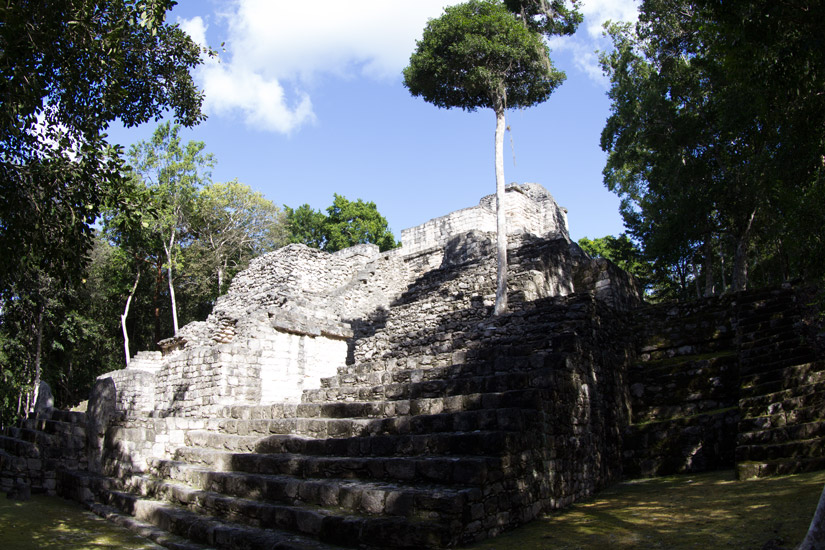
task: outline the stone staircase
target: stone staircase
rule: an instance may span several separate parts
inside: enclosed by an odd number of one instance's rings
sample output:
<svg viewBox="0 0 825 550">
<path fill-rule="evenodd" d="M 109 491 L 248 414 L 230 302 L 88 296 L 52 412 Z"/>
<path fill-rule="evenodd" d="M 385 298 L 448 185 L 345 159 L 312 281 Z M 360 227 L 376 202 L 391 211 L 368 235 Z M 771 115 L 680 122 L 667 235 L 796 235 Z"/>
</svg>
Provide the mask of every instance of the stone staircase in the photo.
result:
<svg viewBox="0 0 825 550">
<path fill-rule="evenodd" d="M 637 311 L 638 357 L 628 370 L 632 415 L 624 440 L 624 472 L 627 477 L 659 475 L 735 467 L 740 478 L 785 474 L 825 468 L 825 362 L 817 359 L 812 316 L 805 308 L 803 290 L 787 286 L 686 303 L 657 305 Z"/>
<path fill-rule="evenodd" d="M 535 358 L 426 369 L 404 369 L 368 376 L 366 385 L 347 373 L 326 381 L 326 389 L 305 392 L 306 403 L 227 408 L 221 417 L 203 421 L 203 429 L 187 431 L 184 443 L 168 458 L 150 458 L 144 471 L 110 462 L 107 476 L 78 476 L 74 485 L 86 486 L 95 500 L 202 544 L 225 548 L 325 548 L 333 546 L 380 548 L 438 548 L 469 542 L 523 521 L 549 506 L 550 486 L 534 479 L 543 462 L 535 453 L 534 434 L 547 432 L 541 423 L 550 388 L 566 365 L 561 353 L 539 361 Z M 565 495 L 567 503 L 588 483 L 559 476 L 553 494 Z M 125 420 L 123 434 L 140 438 L 140 422 Z M 122 444 L 127 440 L 114 433 L 108 436 Z"/>
<path fill-rule="evenodd" d="M 737 476 L 743 478 L 795 473 L 825 468 L 825 362 L 817 359 L 817 351 L 808 333 L 809 323 L 800 295 L 790 288 L 778 288 L 745 294 L 737 300 L 741 382 L 739 406 L 742 412 L 736 450 Z"/>
<path fill-rule="evenodd" d="M 588 295 L 524 302 L 514 288 L 512 315 L 490 318 L 490 264 L 462 265 L 462 278 L 449 268 L 421 277 L 378 323 L 360 327 L 361 335 L 352 351 L 353 362 L 321 382 L 321 388 L 304 391 L 301 403 L 226 407 L 213 418 L 160 417 L 134 414 L 114 420 L 106 432 L 103 469 L 99 474 L 66 471 L 63 484 L 73 496 L 106 514 L 125 514 L 205 546 L 223 548 L 444 548 L 483 539 L 585 497 L 620 477 L 620 427 L 625 421 L 622 404 L 622 348 L 604 316 L 616 314 Z"/>
<path fill-rule="evenodd" d="M 639 351 L 637 360 L 630 365 L 628 377 L 632 414 L 624 438 L 624 473 L 626 477 L 653 476 L 728 468 L 733 467 L 736 432 L 739 413 L 737 408 L 739 375 L 735 336 L 730 320 L 730 299 L 716 298 L 697 303 L 662 304 L 637 311 L 636 316 Z"/>
</svg>

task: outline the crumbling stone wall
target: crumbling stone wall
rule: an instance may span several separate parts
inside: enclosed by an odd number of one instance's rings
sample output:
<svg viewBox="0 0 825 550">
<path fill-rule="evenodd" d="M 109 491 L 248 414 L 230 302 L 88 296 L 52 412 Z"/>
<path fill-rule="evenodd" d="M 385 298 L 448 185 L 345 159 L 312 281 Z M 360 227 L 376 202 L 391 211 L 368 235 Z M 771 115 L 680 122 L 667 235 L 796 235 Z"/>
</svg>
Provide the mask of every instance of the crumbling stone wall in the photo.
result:
<svg viewBox="0 0 825 550">
<path fill-rule="evenodd" d="M 173 337 L 161 342 L 162 357 L 139 354 L 126 370 L 102 375 L 113 379 L 118 389 L 117 407 L 122 411 L 189 416 L 214 413 L 226 405 L 297 401 L 304 389 L 318 387 L 321 378 L 330 376 L 353 359 L 352 325 L 371 324 L 391 307 L 403 306 L 410 285 L 426 284 L 427 273 L 441 269 L 456 269 L 462 280 L 444 291 L 463 297 L 458 302 L 436 299 L 422 304 L 415 313 L 418 323 L 449 314 L 449 307 L 479 313 L 490 301 L 495 233 L 483 231 L 482 219 L 495 218 L 494 195 L 483 198 L 479 205 L 408 230 L 402 248 L 381 254 L 375 245 L 360 245 L 331 254 L 294 244 L 253 260 L 248 269 L 238 275 L 205 321 L 187 324 Z M 622 307 L 639 298 L 630 279 L 617 269 L 593 261 L 568 239 L 565 214 L 545 189 L 536 184 L 508 185 L 507 207 L 513 256 L 511 260 L 511 289 L 515 303 L 592 289 L 600 299 L 616 301 L 621 295 Z M 457 335 L 451 346 L 457 348 L 472 339 Z"/>
<path fill-rule="evenodd" d="M 557 205 L 548 191 L 538 184 L 508 184 L 505 194 L 505 207 L 508 235 L 524 233 L 540 236 L 568 236 L 566 211 Z M 496 232 L 496 214 L 495 195 L 488 195 L 481 199 L 478 206 L 463 209 L 429 221 L 419 226 L 402 230 L 401 237 L 405 254 L 409 255 L 432 248 L 443 248 L 452 237 L 471 231 Z"/>
</svg>

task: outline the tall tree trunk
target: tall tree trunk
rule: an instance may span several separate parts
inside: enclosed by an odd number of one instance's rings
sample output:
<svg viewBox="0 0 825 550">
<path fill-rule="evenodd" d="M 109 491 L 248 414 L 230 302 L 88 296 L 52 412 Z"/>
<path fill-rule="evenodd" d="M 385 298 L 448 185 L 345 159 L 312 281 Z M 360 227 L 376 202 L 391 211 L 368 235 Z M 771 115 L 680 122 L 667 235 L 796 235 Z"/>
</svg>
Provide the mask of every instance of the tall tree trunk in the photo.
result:
<svg viewBox="0 0 825 550">
<path fill-rule="evenodd" d="M 708 235 L 703 245 L 704 260 L 703 267 L 705 278 L 705 282 L 704 295 L 707 297 L 713 295 L 714 291 L 713 264 L 713 257 L 712 236 Z"/>
<path fill-rule="evenodd" d="M 697 299 L 702 297 L 702 293 L 700 285 L 700 274 L 697 265 L 695 261 L 695 255 L 694 258 L 691 262 L 691 269 L 693 273 L 694 277 L 694 285 Z"/>
<path fill-rule="evenodd" d="M 155 290 L 153 298 L 155 329 L 154 341 L 156 345 L 161 339 L 160 303 L 160 289 L 162 282 L 162 262 L 159 256 L 158 256 L 155 268 L 156 270 Z"/>
<path fill-rule="evenodd" d="M 506 127 L 505 120 L 505 99 L 502 95 L 496 103 L 495 113 L 496 117 L 495 148 L 497 238 L 497 278 L 496 299 L 494 309 L 494 315 L 501 315 L 507 311 L 507 241 L 506 218 L 504 201 L 505 189 L 503 151 L 504 132 Z"/>
<path fill-rule="evenodd" d="M 178 318 L 176 308 L 176 302 L 174 290 L 173 267 L 173 254 L 174 248 L 175 232 L 172 231 L 168 247 L 164 241 L 164 246 L 167 258 L 168 267 L 167 272 L 168 283 L 170 295 L 173 323 L 173 334 L 177 334 L 179 329 L 178 322 Z"/>
<path fill-rule="evenodd" d="M 227 265 L 227 259 L 224 259 L 223 262 L 219 262 L 217 272 L 218 291 L 217 296 L 221 295 L 223 291 L 223 284 L 224 276 L 226 269 Z"/>
<path fill-rule="evenodd" d="M 725 293 L 727 291 L 726 268 L 725 257 L 721 241 L 720 240 L 719 249 L 720 262 L 721 282 L 722 286 L 721 293 Z"/>
<path fill-rule="evenodd" d="M 753 223 L 757 210 L 754 208 L 744 229 L 738 237 L 734 254 L 733 279 L 733 291 L 742 291 L 746 289 L 748 278 L 748 263 L 747 256 L 750 239 L 750 235 Z"/>
<path fill-rule="evenodd" d="M 37 403 L 37 399 L 39 394 L 41 375 L 42 342 L 43 330 L 43 321 L 45 305 L 41 303 L 38 307 L 36 334 L 35 358 L 34 363 L 35 371 L 32 396 L 32 399 L 28 408 L 28 412 L 32 412 Z"/>
<path fill-rule="evenodd" d="M 127 299 L 123 313 L 121 316 L 121 324 L 123 337 L 124 341 L 125 361 L 126 366 L 128 367 L 130 360 L 130 353 L 128 332 L 126 322 L 130 307 L 131 301 L 137 289 L 140 277 L 140 270 L 138 269 L 136 273 L 136 277 L 131 291 Z"/>
</svg>

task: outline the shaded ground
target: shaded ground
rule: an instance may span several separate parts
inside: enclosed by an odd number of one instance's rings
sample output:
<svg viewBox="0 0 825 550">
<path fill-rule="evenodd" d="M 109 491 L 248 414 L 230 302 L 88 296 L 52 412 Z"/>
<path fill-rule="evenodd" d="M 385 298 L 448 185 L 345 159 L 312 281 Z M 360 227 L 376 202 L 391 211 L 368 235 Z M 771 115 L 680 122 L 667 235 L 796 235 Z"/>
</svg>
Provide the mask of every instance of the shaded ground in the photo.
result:
<svg viewBox="0 0 825 550">
<path fill-rule="evenodd" d="M 825 472 L 741 482 L 734 480 L 732 470 L 692 476 L 676 476 L 621 483 L 601 493 L 595 498 L 554 514 L 492 540 L 469 547 L 475 550 L 697 549 L 791 550 L 803 539 L 825 482 Z M 0 547 L 4 550 L 28 550 L 34 548 L 57 550 L 95 549 L 148 550 L 160 547 L 104 520 L 63 499 L 37 496 L 26 502 L 9 501 L 0 495 Z"/>
<path fill-rule="evenodd" d="M 669 549 L 695 549 L 792 550 L 802 541 L 810 523 L 825 481 L 825 472 L 746 481 L 735 481 L 733 470 L 690 476 L 676 476 L 624 482 L 598 494 L 595 498 L 544 518 L 492 540 L 471 546 L 475 550 Z"/>
<path fill-rule="evenodd" d="M 9 500 L 0 492 L 0 547 L 4 550 L 30 550 L 37 549 L 60 550 L 97 550 L 106 549 L 131 550 L 153 550 L 162 548 L 147 539 L 134 535 L 131 531 L 113 524 L 87 511 L 75 503 L 57 497 L 33 496 L 31 500 L 23 502 Z"/>
</svg>

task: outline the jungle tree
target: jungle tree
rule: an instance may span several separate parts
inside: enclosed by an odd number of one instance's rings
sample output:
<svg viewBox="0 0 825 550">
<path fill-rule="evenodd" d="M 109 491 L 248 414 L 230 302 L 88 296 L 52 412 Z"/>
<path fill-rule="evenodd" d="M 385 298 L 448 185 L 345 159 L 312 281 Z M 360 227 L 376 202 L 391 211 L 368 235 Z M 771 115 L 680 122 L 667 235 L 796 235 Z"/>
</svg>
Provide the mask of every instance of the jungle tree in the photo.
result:
<svg viewBox="0 0 825 550">
<path fill-rule="evenodd" d="M 189 235 L 188 231 L 197 194 L 201 186 L 209 181 L 209 170 L 214 164 L 213 155 L 204 152 L 205 144 L 199 141 L 190 141 L 183 145 L 180 136 L 180 126 L 167 122 L 158 127 L 149 141 L 143 141 L 131 146 L 129 154 L 133 172 L 153 191 L 155 216 L 147 229 L 156 236 L 162 248 L 165 259 L 174 333 L 179 329 L 174 280 L 174 276 L 181 240 Z"/>
<path fill-rule="evenodd" d="M 508 108 L 525 108 L 544 102 L 565 78 L 564 73 L 555 69 L 541 35 L 530 28 L 526 21 L 521 21 L 500 2 L 492 0 L 472 0 L 466 3 L 446 8 L 442 16 L 428 22 L 407 67 L 403 71 L 405 85 L 413 96 L 418 96 L 440 108 L 460 108 L 469 112 L 482 108 L 492 109 L 496 118 L 495 143 L 495 158 L 497 221 L 497 287 L 494 314 L 498 315 L 506 311 L 507 239 L 504 206 L 505 185 L 503 163 L 503 137 L 505 129 L 505 113 Z"/>
<path fill-rule="evenodd" d="M 120 151 L 106 143 L 105 129 L 115 120 L 132 127 L 172 111 L 179 122 L 190 126 L 201 121 L 202 94 L 197 90 L 188 71 L 200 63 L 201 50 L 178 26 L 165 23 L 165 13 L 176 3 L 172 0 L 139 0 L 57 1 L 32 0 L 23 2 L 3 2 L 0 6 L 0 203 L 0 257 L 14 260 L 0 262 L 0 301 L 32 304 L 31 318 L 40 323 L 47 321 L 48 294 L 80 285 L 93 237 L 92 225 L 104 204 L 122 201 Z M 40 355 L 35 354 L 34 377 L 40 372 Z M 28 365 L 2 366 L 6 368 L 25 369 Z M 12 333 L 6 343 L 18 336 Z"/>
</svg>

